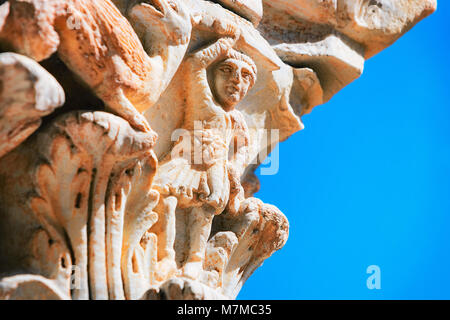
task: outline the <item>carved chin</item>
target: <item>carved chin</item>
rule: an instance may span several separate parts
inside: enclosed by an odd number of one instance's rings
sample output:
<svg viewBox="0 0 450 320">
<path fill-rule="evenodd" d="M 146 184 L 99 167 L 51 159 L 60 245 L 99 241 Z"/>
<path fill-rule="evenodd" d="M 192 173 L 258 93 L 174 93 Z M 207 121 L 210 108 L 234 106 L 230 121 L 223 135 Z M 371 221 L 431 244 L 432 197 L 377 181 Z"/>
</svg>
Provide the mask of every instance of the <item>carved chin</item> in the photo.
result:
<svg viewBox="0 0 450 320">
<path fill-rule="evenodd" d="M 237 92 L 229 96 L 229 100 L 233 102 L 234 103 L 238 103 L 240 101 L 241 97 L 242 96 L 238 93 L 240 92 Z"/>
<path fill-rule="evenodd" d="M 233 107 L 238 103 L 240 102 L 240 97 L 239 93 L 235 93 L 237 94 L 228 95 L 221 101 L 223 101 L 223 105 L 228 108 Z"/>
</svg>

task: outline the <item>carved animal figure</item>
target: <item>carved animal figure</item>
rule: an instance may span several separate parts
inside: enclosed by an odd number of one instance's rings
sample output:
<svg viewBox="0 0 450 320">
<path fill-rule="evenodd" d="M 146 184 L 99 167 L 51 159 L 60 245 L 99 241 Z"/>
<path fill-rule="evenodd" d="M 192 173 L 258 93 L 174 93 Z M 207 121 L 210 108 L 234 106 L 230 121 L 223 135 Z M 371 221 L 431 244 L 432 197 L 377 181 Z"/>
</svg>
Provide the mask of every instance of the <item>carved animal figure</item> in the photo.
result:
<svg viewBox="0 0 450 320">
<path fill-rule="evenodd" d="M 150 131 L 148 124 L 142 113 L 153 105 L 167 86 L 171 78 L 181 62 L 189 41 L 192 27 L 190 16 L 181 0 L 125 1 L 117 1 L 127 14 L 146 43 L 147 53 L 132 26 L 110 0 L 11 0 L 0 6 L 0 44 L 12 50 L 26 55 L 38 61 L 44 60 L 56 52 L 64 63 L 105 102 L 108 109 L 129 121 L 132 126 L 139 130 Z M 151 39 L 156 41 L 158 45 L 152 46 Z"/>
</svg>

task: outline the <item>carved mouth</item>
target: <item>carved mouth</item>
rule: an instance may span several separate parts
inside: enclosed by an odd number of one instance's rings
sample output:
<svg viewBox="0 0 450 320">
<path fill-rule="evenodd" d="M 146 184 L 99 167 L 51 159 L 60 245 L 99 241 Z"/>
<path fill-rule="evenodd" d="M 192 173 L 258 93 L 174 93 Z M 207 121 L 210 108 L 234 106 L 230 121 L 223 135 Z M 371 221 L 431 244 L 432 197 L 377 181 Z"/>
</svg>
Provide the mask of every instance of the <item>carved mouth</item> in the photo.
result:
<svg viewBox="0 0 450 320">
<path fill-rule="evenodd" d="M 146 2 L 140 4 L 143 6 L 146 8 L 147 8 L 155 15 L 160 17 L 164 17 L 165 13 L 165 9 L 160 0 L 146 0 Z"/>
<path fill-rule="evenodd" d="M 239 88 L 235 86 L 228 86 L 227 88 L 227 92 L 229 95 L 233 95 L 239 92 Z"/>
</svg>

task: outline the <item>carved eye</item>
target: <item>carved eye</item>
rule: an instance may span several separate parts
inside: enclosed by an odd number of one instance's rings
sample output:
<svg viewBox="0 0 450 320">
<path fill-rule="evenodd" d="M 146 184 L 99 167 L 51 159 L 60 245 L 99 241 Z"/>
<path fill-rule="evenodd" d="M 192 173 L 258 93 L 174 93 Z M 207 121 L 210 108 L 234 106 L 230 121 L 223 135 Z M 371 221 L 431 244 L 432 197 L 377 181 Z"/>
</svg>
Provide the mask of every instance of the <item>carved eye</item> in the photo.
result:
<svg viewBox="0 0 450 320">
<path fill-rule="evenodd" d="M 228 74 L 232 72 L 232 68 L 228 66 L 223 66 L 220 68 L 220 72 L 221 71 L 224 73 Z"/>
<path fill-rule="evenodd" d="M 242 77 L 247 80 L 249 80 L 251 78 L 251 74 L 249 72 L 245 71 L 242 72 Z"/>
<path fill-rule="evenodd" d="M 177 4 L 173 1 L 168 1 L 169 6 L 175 11 L 178 13 L 178 8 Z"/>
</svg>

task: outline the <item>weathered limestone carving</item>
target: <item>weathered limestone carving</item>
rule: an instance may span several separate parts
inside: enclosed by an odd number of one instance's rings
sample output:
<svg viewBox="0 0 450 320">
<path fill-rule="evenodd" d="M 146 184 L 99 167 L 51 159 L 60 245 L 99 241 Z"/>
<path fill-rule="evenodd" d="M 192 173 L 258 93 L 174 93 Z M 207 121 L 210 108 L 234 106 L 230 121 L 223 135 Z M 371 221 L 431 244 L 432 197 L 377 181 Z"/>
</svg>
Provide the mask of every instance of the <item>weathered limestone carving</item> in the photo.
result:
<svg viewBox="0 0 450 320">
<path fill-rule="evenodd" d="M 278 209 L 253 196 L 260 186 L 254 171 L 277 144 L 303 128 L 301 117 L 325 102 L 362 73 L 365 60 L 391 44 L 417 22 L 435 10 L 436 1 L 348 0 L 243 1 L 219 0 L 8 0 L 0 8 L 0 299 L 234 299 L 247 279 L 264 261 L 285 244 L 289 231 L 288 219 Z M 74 100 L 75 94 L 87 94 L 86 99 Z M 64 72 L 58 73 L 58 64 L 64 66 Z"/>
<path fill-rule="evenodd" d="M 65 294 L 59 290 L 61 289 L 51 281 L 44 277 L 35 275 L 18 275 L 14 276 L 3 278 L 0 287 L 0 294 L 2 299 L 15 300 L 69 300 L 69 297 L 64 295 Z"/>
<path fill-rule="evenodd" d="M 60 106 L 64 103 L 64 93 L 62 88 L 52 76 L 36 62 L 26 57 L 12 53 L 0 53 L 0 158 L 13 149 L 21 143 L 41 125 L 41 118 L 49 114 L 56 108 Z"/>
<path fill-rule="evenodd" d="M 233 191 L 230 187 L 230 178 L 238 181 L 247 164 L 248 131 L 245 121 L 239 111 L 233 109 L 239 103 L 256 80 L 256 67 L 250 58 L 232 49 L 232 38 L 223 38 L 206 48 L 192 54 L 186 60 L 186 109 L 184 122 L 182 126 L 186 131 L 175 145 L 172 151 L 160 164 L 154 185 L 162 196 L 159 216 L 164 217 L 160 222 L 167 238 L 163 241 L 164 247 L 159 248 L 162 259 L 169 259 L 175 268 L 175 212 L 177 208 L 186 209 L 187 224 L 190 228 L 188 237 L 189 249 L 186 256 L 183 274 L 194 279 L 199 276 L 205 257 L 206 243 L 208 239 L 214 215 L 222 213 L 228 202 L 233 209 L 239 195 L 243 200 L 243 188 L 236 185 Z M 212 79 L 208 79 L 208 67 L 214 68 L 210 71 Z M 210 82 L 215 89 L 210 88 Z"/>
<path fill-rule="evenodd" d="M 13 274 L 16 268 L 54 280 L 66 295 L 70 297 L 72 266 L 76 266 L 78 288 L 71 293 L 74 299 L 140 298 L 140 287 L 145 285 L 151 272 L 152 238 L 143 236 L 158 217 L 152 211 L 158 200 L 158 193 L 150 189 L 157 162 L 151 148 L 156 139 L 156 134 L 135 132 L 125 120 L 107 113 L 97 112 L 77 112 L 64 115 L 38 134 L 1 159 L 0 173 L 1 203 L 0 247 L 1 257 L 1 272 Z M 7 229 L 12 226 L 24 233 L 20 240 Z M 13 174 L 9 171 L 13 165 L 15 169 Z M 8 195 L 13 191 L 14 197 Z"/>
<path fill-rule="evenodd" d="M 362 74 L 365 59 L 368 59 L 393 43 L 419 21 L 426 17 L 436 10 L 436 0 L 333 0 L 279 0 L 275 1 L 265 0 L 264 5 L 264 16 L 258 28 L 274 48 L 283 61 L 293 66 L 306 66 L 312 68 L 318 75 L 324 91 L 324 102 L 330 100 L 332 96 Z"/>
<path fill-rule="evenodd" d="M 109 0 L 96 1 L 92 0 L 81 1 L 71 0 L 16 0 L 7 2 L 1 6 L 1 16 L 6 17 L 0 23 L 3 27 L 0 32 L 0 39 L 9 47 L 38 61 L 44 60 L 56 52 L 72 71 L 86 83 L 106 104 L 110 110 L 126 119 L 136 128 L 142 130 L 150 130 L 144 117 L 140 113 L 153 105 L 165 89 L 171 76 L 184 55 L 190 35 L 190 17 L 179 2 L 179 14 L 165 1 L 158 2 L 162 7 L 163 13 L 148 5 L 138 4 L 128 10 L 138 26 L 139 32 L 149 46 L 150 34 L 164 34 L 153 39 L 157 44 L 153 46 L 151 56 L 147 55 L 138 37 L 127 20 Z M 183 24 L 176 29 L 171 20 L 183 20 Z M 181 49 L 183 53 L 177 54 L 171 51 Z M 177 49 L 168 50 L 169 45 Z M 170 22 L 159 22 L 163 19 Z"/>
<path fill-rule="evenodd" d="M 215 0 L 215 2 L 222 4 L 226 8 L 247 19 L 253 23 L 256 27 L 258 25 L 263 15 L 263 7 L 262 0 Z"/>
<path fill-rule="evenodd" d="M 264 16 L 269 17 L 275 11 L 283 11 L 298 21 L 306 23 L 301 29 L 305 32 L 294 37 L 300 37 L 306 35 L 320 35 L 320 28 L 325 26 L 330 27 L 365 47 L 364 57 L 368 59 L 394 42 L 417 23 L 435 11 L 437 4 L 436 0 L 327 0 L 278 0 L 274 1 L 264 0 Z M 277 19 L 277 26 L 280 22 L 286 31 L 290 29 L 285 29 L 290 21 L 285 18 L 284 22 Z"/>
</svg>

